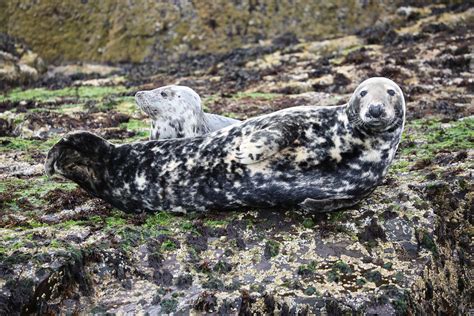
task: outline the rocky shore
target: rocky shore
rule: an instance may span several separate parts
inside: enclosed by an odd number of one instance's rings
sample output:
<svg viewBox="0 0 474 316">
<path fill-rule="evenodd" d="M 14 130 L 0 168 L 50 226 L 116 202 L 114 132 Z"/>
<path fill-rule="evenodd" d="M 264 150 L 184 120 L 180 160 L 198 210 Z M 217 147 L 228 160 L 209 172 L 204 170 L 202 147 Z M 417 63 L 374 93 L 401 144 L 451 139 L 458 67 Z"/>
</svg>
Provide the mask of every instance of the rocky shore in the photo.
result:
<svg viewBox="0 0 474 316">
<path fill-rule="evenodd" d="M 181 56 L 172 64 L 153 59 L 146 63 L 99 64 L 86 62 L 46 67 L 42 58 L 26 45 L 13 38 L 1 38 L 0 71 L 3 92 L 0 102 L 0 315 L 31 314 L 118 314 L 127 312 L 157 314 L 237 314 L 326 315 L 365 314 L 371 315 L 466 314 L 474 308 L 472 278 L 473 260 L 474 82 L 473 69 L 474 10 L 465 4 L 450 6 L 439 4 L 426 7 L 401 6 L 372 26 L 363 26 L 354 34 L 314 40 L 302 38 L 293 33 L 223 52 Z M 176 215 L 164 212 L 134 215 L 126 214 L 87 194 L 73 183 L 58 177 L 48 178 L 44 175 L 43 164 L 47 150 L 66 132 L 83 129 L 92 131 L 116 143 L 148 139 L 149 120 L 136 107 L 133 96 L 136 91 L 173 83 L 190 86 L 202 96 L 205 110 L 242 119 L 296 105 L 334 105 L 346 102 L 354 88 L 364 79 L 371 76 L 386 76 L 397 82 L 405 93 L 407 101 L 407 126 L 396 158 L 385 181 L 372 195 L 356 206 L 343 211 L 315 214 L 284 209 L 237 212 Z"/>
</svg>

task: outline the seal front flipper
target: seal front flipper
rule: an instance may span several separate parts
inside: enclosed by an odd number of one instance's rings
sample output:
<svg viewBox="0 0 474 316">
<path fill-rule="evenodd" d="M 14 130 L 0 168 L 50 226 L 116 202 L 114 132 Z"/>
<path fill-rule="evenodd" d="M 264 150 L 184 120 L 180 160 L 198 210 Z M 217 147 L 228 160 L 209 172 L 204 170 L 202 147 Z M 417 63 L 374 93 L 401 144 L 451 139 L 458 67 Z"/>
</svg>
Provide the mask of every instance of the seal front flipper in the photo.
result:
<svg viewBox="0 0 474 316">
<path fill-rule="evenodd" d="M 308 211 L 320 213 L 325 212 L 331 211 L 335 211 L 339 209 L 349 207 L 354 205 L 358 203 L 360 199 L 353 197 L 348 196 L 344 196 L 339 198 L 323 199 L 317 199 L 307 198 L 301 203 L 299 205 L 303 210 Z"/>
<path fill-rule="evenodd" d="M 297 138 L 298 134 L 297 129 L 291 127 L 290 125 L 286 126 L 283 124 L 276 124 L 271 126 L 251 132 L 247 135 L 243 135 L 240 144 L 234 150 L 234 156 L 239 163 L 246 164 L 252 164 L 269 158 L 294 142 Z"/>
</svg>

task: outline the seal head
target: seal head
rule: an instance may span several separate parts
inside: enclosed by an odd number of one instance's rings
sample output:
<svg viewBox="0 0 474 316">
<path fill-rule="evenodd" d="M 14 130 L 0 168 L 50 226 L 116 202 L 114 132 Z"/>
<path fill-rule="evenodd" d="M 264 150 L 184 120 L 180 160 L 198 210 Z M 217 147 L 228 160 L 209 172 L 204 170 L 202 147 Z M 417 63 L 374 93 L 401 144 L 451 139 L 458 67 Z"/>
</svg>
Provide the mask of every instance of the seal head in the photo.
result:
<svg viewBox="0 0 474 316">
<path fill-rule="evenodd" d="M 238 120 L 214 114 L 204 113 L 201 106 L 201 100 L 198 94 L 192 89 L 186 86 L 170 85 L 147 91 L 140 91 L 136 93 L 135 98 L 138 105 L 145 113 L 149 115 L 152 121 L 151 128 L 150 139 L 186 138 L 205 134 L 240 122 Z"/>
<path fill-rule="evenodd" d="M 45 173 L 50 176 L 57 173 L 76 182 L 83 188 L 94 196 L 98 196 L 96 193 L 104 191 L 106 179 L 108 176 L 106 169 L 109 163 L 112 152 L 113 154 L 114 145 L 99 137 L 91 133 L 84 131 L 76 131 L 66 135 L 57 143 L 53 147 L 48 153 L 45 165 Z"/>
<path fill-rule="evenodd" d="M 350 121 L 354 126 L 362 131 L 370 133 L 386 131 L 403 125 L 405 117 L 405 103 L 402 91 L 398 85 L 390 79 L 382 77 L 373 77 L 362 82 L 357 88 L 351 97 L 347 109 L 347 113 Z"/>
<path fill-rule="evenodd" d="M 166 117 L 171 116 L 175 117 L 187 111 L 198 113 L 201 111 L 201 100 L 199 95 L 192 89 L 185 86 L 170 85 L 151 90 L 145 91 L 138 91 L 135 96 L 137 103 L 141 110 L 142 110 L 153 119 L 158 119 L 161 117 Z"/>
<path fill-rule="evenodd" d="M 151 132 L 150 139 L 160 139 L 192 137 L 210 132 L 206 117 L 201 109 L 201 100 L 199 96 L 193 89 L 183 86 L 170 85 L 147 91 L 140 91 L 136 93 L 135 98 L 139 108 L 145 112 L 152 120 Z"/>
</svg>

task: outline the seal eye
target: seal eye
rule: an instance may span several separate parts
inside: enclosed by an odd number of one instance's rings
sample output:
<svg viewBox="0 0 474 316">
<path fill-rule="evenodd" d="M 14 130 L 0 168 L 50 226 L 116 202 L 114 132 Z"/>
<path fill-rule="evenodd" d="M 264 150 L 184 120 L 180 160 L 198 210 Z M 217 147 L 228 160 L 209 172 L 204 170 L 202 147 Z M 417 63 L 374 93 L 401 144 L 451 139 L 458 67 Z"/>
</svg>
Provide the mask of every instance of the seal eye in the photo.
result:
<svg viewBox="0 0 474 316">
<path fill-rule="evenodd" d="M 161 92 L 161 96 L 165 98 L 167 97 L 167 93 L 165 92 Z"/>
<path fill-rule="evenodd" d="M 387 92 L 390 96 L 394 96 L 395 95 L 395 91 L 392 89 L 388 89 Z"/>
<path fill-rule="evenodd" d="M 364 90 L 360 92 L 360 96 L 363 97 L 368 93 L 366 92 L 368 91 Z"/>
</svg>

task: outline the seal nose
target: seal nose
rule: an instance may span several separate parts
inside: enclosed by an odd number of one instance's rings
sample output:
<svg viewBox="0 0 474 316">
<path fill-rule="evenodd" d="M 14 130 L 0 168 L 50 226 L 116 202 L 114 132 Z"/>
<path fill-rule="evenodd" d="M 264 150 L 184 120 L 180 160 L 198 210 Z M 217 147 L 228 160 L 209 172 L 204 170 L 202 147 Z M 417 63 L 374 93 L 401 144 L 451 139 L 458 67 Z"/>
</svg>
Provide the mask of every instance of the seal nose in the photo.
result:
<svg viewBox="0 0 474 316">
<path fill-rule="evenodd" d="M 142 91 L 138 91 L 137 93 L 136 91 L 135 98 L 139 98 L 143 96 L 144 94 L 144 92 Z"/>
<path fill-rule="evenodd" d="M 381 104 L 377 104 L 373 105 L 370 105 L 369 110 L 369 115 L 374 118 L 377 118 L 381 116 L 383 112 L 383 105 Z"/>
</svg>

